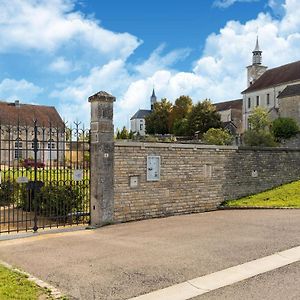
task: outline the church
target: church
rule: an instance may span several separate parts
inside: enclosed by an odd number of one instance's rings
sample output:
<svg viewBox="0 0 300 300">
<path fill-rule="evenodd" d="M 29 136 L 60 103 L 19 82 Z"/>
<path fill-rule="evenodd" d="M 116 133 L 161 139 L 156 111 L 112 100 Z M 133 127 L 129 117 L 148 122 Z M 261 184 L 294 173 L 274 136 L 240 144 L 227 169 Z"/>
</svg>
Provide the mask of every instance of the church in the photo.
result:
<svg viewBox="0 0 300 300">
<path fill-rule="evenodd" d="M 255 48 L 253 52 L 252 65 L 247 67 L 247 88 L 242 92 L 243 98 L 243 128 L 245 132 L 249 127 L 248 118 L 254 108 L 260 106 L 267 109 L 272 120 L 273 120 L 279 117 L 287 117 L 294 118 L 300 126 L 300 61 L 294 62 L 274 68 L 268 70 L 267 66 L 262 65 L 262 53 L 257 39 Z"/>
<path fill-rule="evenodd" d="M 145 118 L 148 115 L 153 111 L 154 105 L 157 101 L 157 96 L 156 98 L 154 87 L 153 90 L 152 94 L 150 98 L 151 108 L 150 110 L 143 109 L 139 109 L 131 118 L 130 120 L 131 130 L 132 132 L 140 135 L 143 136 L 146 134 Z"/>
</svg>

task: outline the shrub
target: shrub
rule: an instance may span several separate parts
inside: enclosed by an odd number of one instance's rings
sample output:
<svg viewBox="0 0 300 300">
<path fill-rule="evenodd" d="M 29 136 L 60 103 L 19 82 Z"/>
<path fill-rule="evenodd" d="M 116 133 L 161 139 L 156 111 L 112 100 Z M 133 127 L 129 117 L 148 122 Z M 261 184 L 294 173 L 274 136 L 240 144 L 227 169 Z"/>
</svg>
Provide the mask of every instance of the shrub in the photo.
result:
<svg viewBox="0 0 300 300">
<path fill-rule="evenodd" d="M 244 137 L 244 143 L 249 146 L 256 146 L 271 147 L 275 147 L 276 145 L 276 143 L 273 136 L 270 132 L 261 130 L 262 131 L 259 131 L 249 130 L 245 132 Z"/>
<path fill-rule="evenodd" d="M 65 217 L 70 213 L 80 211 L 82 211 L 83 207 L 83 195 L 82 195 L 79 187 L 75 186 L 43 186 L 36 194 L 36 200 L 31 199 L 32 197 L 28 194 L 32 192 L 23 190 L 22 193 L 21 207 L 27 211 L 34 211 L 36 204 L 37 208 L 38 214 L 43 215 L 49 217 L 54 217 L 58 216 Z"/>
<path fill-rule="evenodd" d="M 219 128 L 210 128 L 203 136 L 203 141 L 207 143 L 207 144 L 220 145 L 229 145 L 232 143 L 233 137 L 227 130 Z"/>
<path fill-rule="evenodd" d="M 299 128 L 296 121 L 294 119 L 290 118 L 279 118 L 275 120 L 274 120 L 272 124 L 272 131 L 274 135 L 277 140 L 286 139 L 288 139 L 294 136 L 299 132 Z"/>
<path fill-rule="evenodd" d="M 0 206 L 3 206 L 13 204 L 15 201 L 15 196 L 17 188 L 17 184 L 15 182 L 11 181 L 8 180 L 1 183 L 0 194 Z"/>
</svg>

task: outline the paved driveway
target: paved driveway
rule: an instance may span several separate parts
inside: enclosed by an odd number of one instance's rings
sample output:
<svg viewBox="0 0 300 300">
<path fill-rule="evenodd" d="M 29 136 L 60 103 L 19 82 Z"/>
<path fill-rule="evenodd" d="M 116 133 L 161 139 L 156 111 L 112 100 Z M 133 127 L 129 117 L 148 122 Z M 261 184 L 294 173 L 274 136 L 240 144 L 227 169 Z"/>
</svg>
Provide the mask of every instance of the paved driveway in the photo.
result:
<svg viewBox="0 0 300 300">
<path fill-rule="evenodd" d="M 31 238 L 0 242 L 0 259 L 21 268 L 50 283 L 78 299 L 125 299 L 162 288 L 226 268 L 296 246 L 300 245 L 300 210 L 233 210 L 172 217 L 161 219 L 156 219 L 110 226 L 95 230 L 55 234 L 42 235 Z"/>
</svg>

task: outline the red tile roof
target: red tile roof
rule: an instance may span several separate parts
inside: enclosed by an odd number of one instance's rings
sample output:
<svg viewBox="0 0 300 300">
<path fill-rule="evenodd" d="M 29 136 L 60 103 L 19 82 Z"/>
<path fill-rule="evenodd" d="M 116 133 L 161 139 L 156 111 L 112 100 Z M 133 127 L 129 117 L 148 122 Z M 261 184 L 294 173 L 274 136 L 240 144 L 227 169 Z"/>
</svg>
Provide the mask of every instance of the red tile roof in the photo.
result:
<svg viewBox="0 0 300 300">
<path fill-rule="evenodd" d="M 241 99 L 236 99 L 238 100 L 234 100 L 217 103 L 214 103 L 214 107 L 215 106 L 217 111 L 222 111 L 230 109 L 237 109 L 242 110 L 243 100 Z"/>
<path fill-rule="evenodd" d="M 19 125 L 27 125 L 32 126 L 35 118 L 39 126 L 43 126 L 48 127 L 50 121 L 53 127 L 59 126 L 60 128 L 64 126 L 63 121 L 55 108 L 56 107 L 39 105 L 21 104 L 17 105 L 16 103 L 12 103 L 0 101 L 0 124 L 5 125 L 17 125 L 19 120 Z"/>
<path fill-rule="evenodd" d="M 298 61 L 268 70 L 251 85 L 245 90 L 241 93 L 245 93 L 263 89 L 275 86 L 281 84 L 298 80 L 300 80 L 300 61 Z"/>
</svg>

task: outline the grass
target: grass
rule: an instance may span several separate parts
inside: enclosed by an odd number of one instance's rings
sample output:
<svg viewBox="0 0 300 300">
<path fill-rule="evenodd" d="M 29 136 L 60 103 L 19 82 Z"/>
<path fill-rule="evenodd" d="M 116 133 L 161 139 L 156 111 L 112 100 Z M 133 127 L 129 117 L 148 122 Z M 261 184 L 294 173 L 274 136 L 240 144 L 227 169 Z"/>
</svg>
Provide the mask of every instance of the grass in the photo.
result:
<svg viewBox="0 0 300 300">
<path fill-rule="evenodd" d="M 229 207 L 281 207 L 300 208 L 300 181 L 296 181 L 264 192 L 239 199 L 235 200 L 232 200 L 224 202 L 224 206 Z"/>
<path fill-rule="evenodd" d="M 29 300 L 48 299 L 52 299 L 47 295 L 46 291 L 28 280 L 25 275 L 12 271 L 0 265 L 0 300 Z"/>
</svg>

